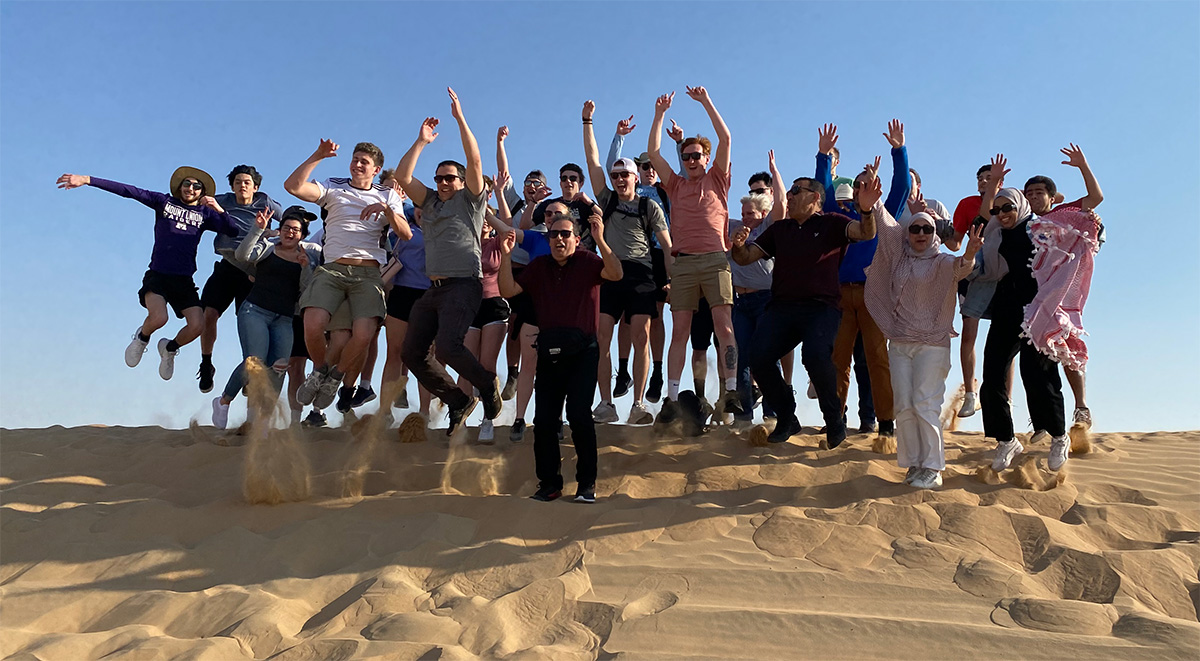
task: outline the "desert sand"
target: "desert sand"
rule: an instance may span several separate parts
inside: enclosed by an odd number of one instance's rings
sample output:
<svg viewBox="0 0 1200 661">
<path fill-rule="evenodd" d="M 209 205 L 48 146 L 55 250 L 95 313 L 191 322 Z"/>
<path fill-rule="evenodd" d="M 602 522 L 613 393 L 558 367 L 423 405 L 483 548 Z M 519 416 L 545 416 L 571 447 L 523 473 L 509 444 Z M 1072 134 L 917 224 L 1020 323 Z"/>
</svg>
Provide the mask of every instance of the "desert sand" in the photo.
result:
<svg viewBox="0 0 1200 661">
<path fill-rule="evenodd" d="M 430 430 L 424 443 L 400 443 L 393 428 L 372 441 L 368 422 L 350 429 L 304 430 L 260 446 L 209 428 L 182 429 L 93 427 L 3 431 L 0 437 L 0 657 L 23 660 L 144 659 L 716 659 L 859 658 L 1193 659 L 1200 655 L 1200 432 L 1095 435 L 1092 453 L 1070 459 L 1065 480 L 1044 491 L 981 481 L 975 470 L 989 461 L 991 445 L 978 434 L 948 432 L 946 486 L 932 493 L 906 487 L 894 456 L 875 453 L 871 436 L 855 436 L 835 451 L 820 450 L 814 428 L 780 446 L 756 447 L 724 427 L 696 439 L 656 438 L 650 428 L 601 425 L 599 503 L 534 502 L 532 439 L 513 445 L 502 428 L 495 446 L 448 445 L 443 430 Z M 563 445 L 568 495 L 573 494 L 573 450 Z M 1043 466 L 1048 444 L 1042 440 L 1028 451 Z M 263 484 L 262 470 L 273 471 L 279 484 Z M 248 500 L 301 500 L 277 504 L 251 504 Z"/>
</svg>

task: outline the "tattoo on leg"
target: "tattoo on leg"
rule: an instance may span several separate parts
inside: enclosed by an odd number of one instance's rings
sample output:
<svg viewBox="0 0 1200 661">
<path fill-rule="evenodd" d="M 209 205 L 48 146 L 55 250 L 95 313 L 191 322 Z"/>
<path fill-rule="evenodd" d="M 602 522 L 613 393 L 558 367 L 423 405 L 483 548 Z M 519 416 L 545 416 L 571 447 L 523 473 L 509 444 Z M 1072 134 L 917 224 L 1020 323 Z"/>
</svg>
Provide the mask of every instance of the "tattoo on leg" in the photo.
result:
<svg viewBox="0 0 1200 661">
<path fill-rule="evenodd" d="M 725 361 L 725 365 L 727 369 L 736 372 L 738 364 L 738 360 L 737 347 L 732 345 L 725 347 L 724 357 Z"/>
</svg>

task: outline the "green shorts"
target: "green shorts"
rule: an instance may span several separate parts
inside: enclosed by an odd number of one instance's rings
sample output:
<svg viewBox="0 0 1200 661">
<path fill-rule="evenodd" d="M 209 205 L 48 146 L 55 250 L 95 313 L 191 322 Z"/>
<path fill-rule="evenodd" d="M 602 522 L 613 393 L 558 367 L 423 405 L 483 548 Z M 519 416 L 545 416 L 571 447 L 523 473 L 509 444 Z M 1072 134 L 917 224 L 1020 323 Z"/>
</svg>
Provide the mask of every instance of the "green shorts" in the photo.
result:
<svg viewBox="0 0 1200 661">
<path fill-rule="evenodd" d="M 381 319 L 386 316 L 386 305 L 379 267 L 374 265 L 358 266 L 330 263 L 316 269 L 312 279 L 300 298 L 300 308 L 316 307 L 326 310 L 332 317 L 344 302 L 348 304 L 351 320 L 374 317 Z"/>
</svg>

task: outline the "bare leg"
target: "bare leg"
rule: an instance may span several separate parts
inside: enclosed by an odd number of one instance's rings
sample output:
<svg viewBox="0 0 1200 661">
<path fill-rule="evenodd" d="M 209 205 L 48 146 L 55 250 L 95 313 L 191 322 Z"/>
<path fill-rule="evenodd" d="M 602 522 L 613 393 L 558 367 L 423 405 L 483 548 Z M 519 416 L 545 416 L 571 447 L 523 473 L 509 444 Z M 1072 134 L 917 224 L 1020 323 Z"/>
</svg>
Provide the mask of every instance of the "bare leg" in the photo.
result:
<svg viewBox="0 0 1200 661">
<path fill-rule="evenodd" d="M 177 334 L 174 340 L 179 346 L 184 346 L 199 337 L 203 329 L 204 321 L 204 316 L 203 309 L 197 305 L 183 310 L 184 317 L 186 321 L 186 325 Z"/>
<path fill-rule="evenodd" d="M 538 334 L 538 328 L 527 324 L 521 328 L 521 361 L 522 369 L 518 378 L 518 383 L 515 412 L 518 419 L 524 419 L 529 402 L 532 396 L 537 360 L 537 350 L 533 346 Z"/>
<path fill-rule="evenodd" d="M 481 337 L 479 351 L 479 358 L 482 365 L 495 374 L 501 346 L 505 339 L 507 332 L 507 323 L 495 323 L 485 326 L 480 332 Z"/>
<path fill-rule="evenodd" d="M 307 358 L 301 357 L 294 357 L 290 359 L 288 367 L 288 380 L 287 393 L 290 409 L 295 412 L 302 411 L 303 407 L 298 401 L 296 395 L 299 387 L 305 379 L 305 367 L 307 362 Z"/>
<path fill-rule="evenodd" d="M 315 368 L 325 367 L 328 363 L 325 334 L 331 315 L 324 309 L 316 307 L 308 307 L 303 310 L 305 344 Z"/>
<path fill-rule="evenodd" d="M 1085 398 L 1086 392 L 1085 373 L 1064 368 L 1064 372 L 1073 392 L 1076 409 L 1088 409 Z"/>
<path fill-rule="evenodd" d="M 668 380 L 677 382 L 681 379 L 685 357 L 690 340 L 690 333 L 691 321 L 694 311 L 672 309 L 672 315 L 673 325 L 670 346 L 668 350 Z"/>
<path fill-rule="evenodd" d="M 961 338 L 960 355 L 965 393 L 975 393 L 975 383 L 974 378 L 976 358 L 975 349 L 979 326 L 979 319 L 963 316 L 963 330 Z M 1009 390 L 1011 394 L 1011 370 L 1009 371 Z"/>
<path fill-rule="evenodd" d="M 597 379 L 601 403 L 612 403 L 612 379 L 611 346 L 614 325 L 618 322 L 610 315 L 602 313 L 599 320 L 599 344 L 600 348 L 597 372 Z"/>
<path fill-rule="evenodd" d="M 141 330 L 142 335 L 148 338 L 156 331 L 165 326 L 169 319 L 167 309 L 167 305 L 165 300 L 162 296 L 152 293 L 147 293 L 144 298 L 146 306 L 147 315 L 142 325 Z"/>
<path fill-rule="evenodd" d="M 637 349 L 633 356 L 633 386 L 635 403 L 642 402 L 649 371 L 650 350 L 649 345 L 649 337 L 651 326 L 651 321 L 649 315 L 635 315 L 630 324 L 622 324 L 622 330 L 628 327 L 631 331 L 631 348 Z"/>
</svg>

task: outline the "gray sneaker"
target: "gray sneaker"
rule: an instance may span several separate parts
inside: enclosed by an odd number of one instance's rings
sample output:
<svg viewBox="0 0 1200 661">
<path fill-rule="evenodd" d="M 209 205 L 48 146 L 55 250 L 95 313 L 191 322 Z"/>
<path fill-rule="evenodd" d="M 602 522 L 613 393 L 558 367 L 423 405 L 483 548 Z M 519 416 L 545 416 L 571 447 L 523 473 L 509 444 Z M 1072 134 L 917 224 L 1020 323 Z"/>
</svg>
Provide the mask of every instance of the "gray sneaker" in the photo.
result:
<svg viewBox="0 0 1200 661">
<path fill-rule="evenodd" d="M 1023 452 L 1024 446 L 1015 438 L 1005 443 L 998 443 L 994 459 L 992 463 L 992 469 L 998 472 L 1007 469 L 1011 464 L 1014 458 Z"/>
<path fill-rule="evenodd" d="M 339 388 L 341 384 L 340 379 L 334 378 L 327 374 L 321 376 L 320 380 L 316 393 L 313 397 L 312 403 L 314 407 L 321 409 L 325 409 L 334 403 Z"/>
<path fill-rule="evenodd" d="M 307 406 L 311 405 L 322 381 L 323 374 L 314 368 L 297 390 L 297 401 L 303 406 Z M 318 407 L 322 409 L 327 407 Z"/>
<path fill-rule="evenodd" d="M 911 483 L 912 486 L 919 489 L 933 489 L 941 487 L 943 482 L 940 472 L 933 469 L 924 468 L 919 470 L 916 476 Z"/>
<path fill-rule="evenodd" d="M 1048 461 L 1048 465 L 1051 471 L 1058 471 L 1063 467 L 1069 458 L 1070 448 L 1070 442 L 1068 434 L 1061 436 L 1052 438 Z"/>
<path fill-rule="evenodd" d="M 174 360 L 179 350 L 173 352 L 166 349 L 167 345 L 171 342 L 166 338 L 161 338 L 158 343 L 157 347 L 161 360 L 159 368 L 160 377 L 165 380 L 169 380 L 172 378 L 174 369 Z"/>
<path fill-rule="evenodd" d="M 593 418 L 596 423 L 610 423 L 617 422 L 619 418 L 614 405 L 608 402 L 600 402 L 593 411 Z"/>
<path fill-rule="evenodd" d="M 632 406 L 627 420 L 627 424 L 634 425 L 641 425 L 652 424 L 654 420 L 654 416 L 646 408 L 642 402 L 635 402 Z"/>
<path fill-rule="evenodd" d="M 904 480 L 904 484 L 912 484 L 913 481 L 917 476 L 921 470 L 918 466 L 910 466 L 907 470 Z"/>
<path fill-rule="evenodd" d="M 142 357 L 147 350 L 148 343 L 141 340 L 138 335 L 140 328 L 133 334 L 132 340 L 125 350 L 125 361 L 128 367 L 135 367 L 139 364 Z"/>
</svg>

